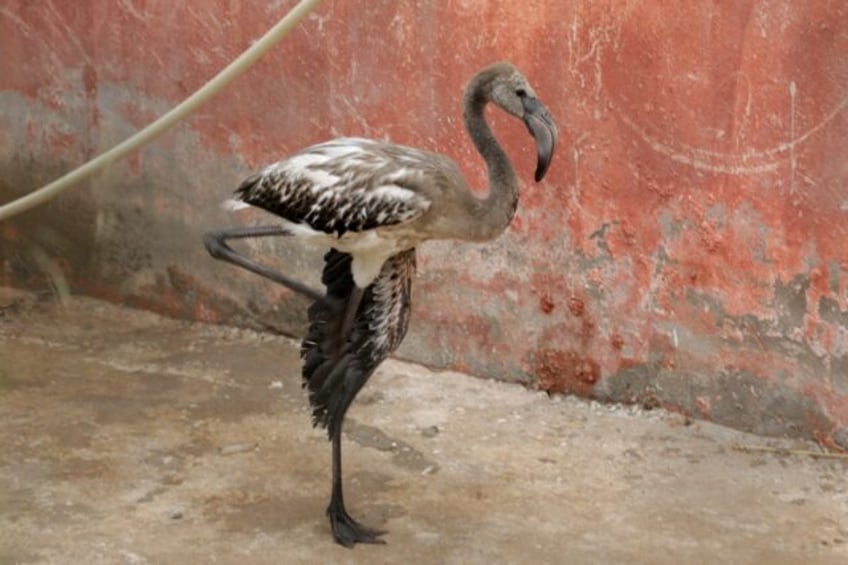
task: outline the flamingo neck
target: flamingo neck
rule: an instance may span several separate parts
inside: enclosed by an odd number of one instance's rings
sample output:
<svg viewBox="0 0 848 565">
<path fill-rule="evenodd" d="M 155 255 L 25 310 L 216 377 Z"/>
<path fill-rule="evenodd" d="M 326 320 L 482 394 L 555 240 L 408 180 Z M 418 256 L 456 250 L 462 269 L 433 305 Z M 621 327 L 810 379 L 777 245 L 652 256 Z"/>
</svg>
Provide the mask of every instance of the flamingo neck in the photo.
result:
<svg viewBox="0 0 848 565">
<path fill-rule="evenodd" d="M 505 231 L 514 216 L 518 202 L 518 182 L 511 162 L 492 132 L 483 112 L 489 100 L 485 92 L 484 83 L 479 77 L 470 84 L 466 93 L 464 117 L 467 130 L 475 146 L 487 165 L 488 179 L 488 195 L 482 199 L 471 196 L 470 213 L 476 220 L 476 225 L 472 228 L 475 232 L 474 240 L 484 240 L 493 239 Z"/>
</svg>

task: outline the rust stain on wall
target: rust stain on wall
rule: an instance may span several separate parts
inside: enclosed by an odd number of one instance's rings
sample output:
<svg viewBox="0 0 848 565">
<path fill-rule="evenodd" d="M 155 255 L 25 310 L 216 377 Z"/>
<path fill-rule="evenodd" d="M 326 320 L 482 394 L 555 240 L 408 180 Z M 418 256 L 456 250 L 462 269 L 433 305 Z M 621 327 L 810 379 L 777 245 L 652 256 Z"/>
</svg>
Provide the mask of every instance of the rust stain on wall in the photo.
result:
<svg viewBox="0 0 848 565">
<path fill-rule="evenodd" d="M 583 396 L 590 396 L 594 385 L 600 379 L 600 371 L 598 363 L 590 358 L 582 357 L 575 351 L 543 350 L 535 353 L 533 369 L 538 380 L 537 384 L 540 389 L 552 393 L 558 393 L 577 394 Z"/>
</svg>

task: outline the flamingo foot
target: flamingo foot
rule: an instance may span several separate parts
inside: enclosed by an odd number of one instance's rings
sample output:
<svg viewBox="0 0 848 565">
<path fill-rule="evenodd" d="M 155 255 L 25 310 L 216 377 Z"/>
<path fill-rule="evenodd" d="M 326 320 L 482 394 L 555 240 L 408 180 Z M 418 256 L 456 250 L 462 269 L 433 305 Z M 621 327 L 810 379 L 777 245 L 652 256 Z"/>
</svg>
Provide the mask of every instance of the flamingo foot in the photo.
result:
<svg viewBox="0 0 848 565">
<path fill-rule="evenodd" d="M 385 540 L 380 537 L 388 532 L 383 530 L 373 529 L 362 525 L 355 521 L 346 511 L 343 503 L 339 503 L 335 500 L 331 500 L 331 502 L 327 509 L 327 513 L 334 538 L 337 543 L 346 547 L 351 548 L 357 543 L 378 544 L 386 544 Z"/>
</svg>

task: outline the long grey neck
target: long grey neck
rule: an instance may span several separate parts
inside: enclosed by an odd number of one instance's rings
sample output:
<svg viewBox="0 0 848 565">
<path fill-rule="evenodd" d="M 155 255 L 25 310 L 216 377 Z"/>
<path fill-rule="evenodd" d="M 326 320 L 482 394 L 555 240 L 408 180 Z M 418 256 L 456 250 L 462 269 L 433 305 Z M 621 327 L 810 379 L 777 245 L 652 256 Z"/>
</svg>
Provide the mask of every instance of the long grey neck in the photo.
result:
<svg viewBox="0 0 848 565">
<path fill-rule="evenodd" d="M 487 165 L 489 185 L 489 191 L 487 197 L 480 199 L 470 195 L 469 212 L 476 221 L 474 226 L 468 226 L 474 231 L 474 240 L 487 240 L 498 236 L 507 228 L 515 213 L 518 202 L 518 182 L 510 160 L 494 136 L 484 116 L 484 109 L 488 101 L 480 81 L 470 84 L 465 96 L 464 107 L 465 125 L 477 149 Z"/>
</svg>

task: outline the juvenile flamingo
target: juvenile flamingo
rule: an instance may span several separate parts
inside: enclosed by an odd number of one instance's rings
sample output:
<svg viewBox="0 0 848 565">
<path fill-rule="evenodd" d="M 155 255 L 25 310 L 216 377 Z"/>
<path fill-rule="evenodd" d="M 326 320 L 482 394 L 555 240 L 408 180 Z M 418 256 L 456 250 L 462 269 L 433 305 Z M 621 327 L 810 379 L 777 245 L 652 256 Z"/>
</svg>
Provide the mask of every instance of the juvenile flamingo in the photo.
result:
<svg viewBox="0 0 848 565">
<path fill-rule="evenodd" d="M 315 145 L 263 169 L 240 184 L 230 208 L 258 207 L 277 216 L 273 225 L 228 229 L 208 233 L 203 241 L 211 255 L 271 279 L 315 300 L 308 311 L 310 327 L 301 347 L 303 386 L 308 389 L 314 424 L 325 427 L 332 442 L 332 493 L 327 512 L 335 541 L 350 548 L 357 543 L 381 543 L 384 532 L 361 525 L 346 512 L 342 493 L 341 430 L 347 408 L 381 362 L 400 345 L 408 326 L 416 245 L 430 239 L 454 239 L 484 242 L 499 236 L 512 221 L 518 202 L 518 182 L 512 166 L 484 118 L 484 108 L 489 102 L 524 121 L 536 142 L 538 159 L 534 179 L 541 182 L 550 164 L 559 133 L 552 118 L 522 73 L 509 63 L 501 62 L 482 69 L 469 81 L 464 98 L 464 125 L 488 168 L 489 194 L 483 200 L 474 196 L 456 164 L 443 155 L 381 141 L 358 138 L 342 138 Z M 324 294 L 258 263 L 230 248 L 227 239 L 293 235 L 328 248 L 321 280 L 327 290 Z"/>
</svg>

